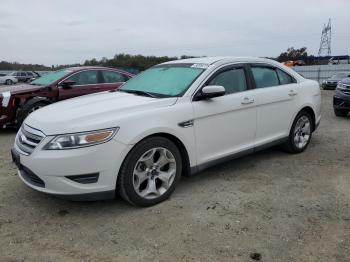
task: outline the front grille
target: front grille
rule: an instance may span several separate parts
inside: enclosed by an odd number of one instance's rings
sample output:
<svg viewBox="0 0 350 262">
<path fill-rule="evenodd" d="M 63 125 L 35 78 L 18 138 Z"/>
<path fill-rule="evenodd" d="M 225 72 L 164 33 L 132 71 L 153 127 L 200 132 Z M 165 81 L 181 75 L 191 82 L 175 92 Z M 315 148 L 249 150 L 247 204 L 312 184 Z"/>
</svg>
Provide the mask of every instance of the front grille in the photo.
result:
<svg viewBox="0 0 350 262">
<path fill-rule="evenodd" d="M 30 155 L 43 139 L 45 137 L 43 133 L 26 125 L 23 125 L 19 131 L 16 138 L 16 144 L 21 151 L 27 155 Z"/>
<path fill-rule="evenodd" d="M 19 168 L 22 176 L 27 182 L 36 186 L 41 187 L 45 187 L 45 184 L 43 180 L 41 179 L 30 170 L 27 168 L 23 166 L 22 166 Z"/>
</svg>

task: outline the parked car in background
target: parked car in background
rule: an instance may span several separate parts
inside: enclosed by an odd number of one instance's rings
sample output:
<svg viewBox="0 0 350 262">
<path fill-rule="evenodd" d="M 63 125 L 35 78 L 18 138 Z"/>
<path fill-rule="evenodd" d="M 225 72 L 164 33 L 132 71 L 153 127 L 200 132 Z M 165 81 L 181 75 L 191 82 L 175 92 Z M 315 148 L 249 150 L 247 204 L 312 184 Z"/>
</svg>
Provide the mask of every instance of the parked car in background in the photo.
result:
<svg viewBox="0 0 350 262">
<path fill-rule="evenodd" d="M 18 82 L 17 78 L 9 74 L 4 73 L 0 73 L 0 84 L 4 84 L 9 85 L 14 84 Z"/>
<path fill-rule="evenodd" d="M 41 76 L 40 75 L 40 74 L 36 72 L 30 71 L 14 71 L 16 72 L 12 72 L 11 75 L 17 78 L 18 81 L 25 82 L 29 82 Z"/>
<path fill-rule="evenodd" d="M 100 67 L 74 67 L 48 73 L 30 83 L 8 87 L 4 87 L 0 89 L 0 127 L 15 126 L 19 126 L 28 115 L 34 111 L 40 108 L 58 101 L 64 100 L 70 98 L 93 93 L 111 90 L 117 88 L 123 83 L 133 76 L 129 73 L 116 69 Z M 55 114 L 51 117 L 55 119 Z"/>
<path fill-rule="evenodd" d="M 335 115 L 340 117 L 344 117 L 348 115 L 350 111 L 350 77 L 342 80 L 338 83 L 333 99 L 333 104 Z"/>
<path fill-rule="evenodd" d="M 350 73 L 348 72 L 341 72 L 333 75 L 329 78 L 323 81 L 321 87 L 326 90 L 326 89 L 335 90 L 339 82 L 340 81 L 345 78 L 350 77 Z"/>
<path fill-rule="evenodd" d="M 82 199 L 114 198 L 116 191 L 127 201 L 135 205 L 148 206 L 161 202 L 170 196 L 183 173 L 188 174 L 195 173 L 215 164 L 274 145 L 282 144 L 287 152 L 300 153 L 306 149 L 321 118 L 320 112 L 321 96 L 318 82 L 305 79 L 293 70 L 279 63 L 268 59 L 207 57 L 173 61 L 154 66 L 131 79 L 118 89 L 112 92 L 106 92 L 64 101 L 41 109 L 28 116 L 18 132 L 12 155 L 18 167 L 20 179 L 28 186 L 39 191 L 74 199 Z"/>
</svg>

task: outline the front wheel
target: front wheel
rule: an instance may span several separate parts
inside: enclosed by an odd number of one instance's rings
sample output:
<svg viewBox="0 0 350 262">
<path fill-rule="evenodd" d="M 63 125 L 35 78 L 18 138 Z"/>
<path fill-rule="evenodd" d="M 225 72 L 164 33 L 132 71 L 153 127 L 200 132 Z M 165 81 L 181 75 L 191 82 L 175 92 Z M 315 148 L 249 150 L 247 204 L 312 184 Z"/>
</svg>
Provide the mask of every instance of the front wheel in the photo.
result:
<svg viewBox="0 0 350 262">
<path fill-rule="evenodd" d="M 118 192 L 123 199 L 134 205 L 141 206 L 150 206 L 163 201 L 169 197 L 174 190 L 177 183 L 181 176 L 182 170 L 182 164 L 181 155 L 178 149 L 174 143 L 167 139 L 162 137 L 150 137 L 137 144 L 126 157 L 119 173 L 117 187 Z"/>
<path fill-rule="evenodd" d="M 13 83 L 14 82 L 10 79 L 7 79 L 5 83 L 7 85 L 12 85 Z"/>
<path fill-rule="evenodd" d="M 312 118 L 309 113 L 305 111 L 300 111 L 302 112 L 299 112 L 295 119 L 291 128 L 290 133 L 288 139 L 283 146 L 283 147 L 287 152 L 294 153 L 300 153 L 304 151 L 307 147 L 311 141 L 313 124 Z"/>
<path fill-rule="evenodd" d="M 334 112 L 336 116 L 340 117 L 344 117 L 348 115 L 349 111 L 350 110 L 338 109 L 334 109 Z"/>
<path fill-rule="evenodd" d="M 43 107 L 47 105 L 46 103 L 40 102 L 36 102 L 38 103 L 30 104 L 25 104 L 23 108 L 22 114 L 20 114 L 17 120 L 17 125 L 20 126 L 28 115 L 29 115 L 35 111 L 38 110 Z"/>
</svg>

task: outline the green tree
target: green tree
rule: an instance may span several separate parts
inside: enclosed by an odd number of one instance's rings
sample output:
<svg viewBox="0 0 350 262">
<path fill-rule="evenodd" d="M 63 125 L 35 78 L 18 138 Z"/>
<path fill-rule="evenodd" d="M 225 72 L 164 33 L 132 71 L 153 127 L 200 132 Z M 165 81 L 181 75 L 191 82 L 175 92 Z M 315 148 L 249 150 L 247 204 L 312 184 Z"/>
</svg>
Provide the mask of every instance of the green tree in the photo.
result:
<svg viewBox="0 0 350 262">
<path fill-rule="evenodd" d="M 294 47 L 290 47 L 286 50 L 288 51 L 283 52 L 277 57 L 277 61 L 282 62 L 284 62 L 290 60 L 303 60 L 307 58 L 308 56 L 306 49 L 308 48 L 304 47 L 298 49 L 294 49 Z"/>
</svg>

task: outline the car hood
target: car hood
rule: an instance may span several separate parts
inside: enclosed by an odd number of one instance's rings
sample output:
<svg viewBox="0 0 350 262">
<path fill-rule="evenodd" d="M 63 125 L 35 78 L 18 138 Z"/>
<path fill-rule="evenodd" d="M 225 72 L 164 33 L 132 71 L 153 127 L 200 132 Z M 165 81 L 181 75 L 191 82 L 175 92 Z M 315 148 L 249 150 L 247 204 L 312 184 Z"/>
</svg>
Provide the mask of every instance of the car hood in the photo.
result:
<svg viewBox="0 0 350 262">
<path fill-rule="evenodd" d="M 41 88 L 45 88 L 42 86 L 38 86 L 27 84 L 21 84 L 19 85 L 5 86 L 0 88 L 0 95 L 2 95 L 2 93 L 9 92 L 12 94 L 10 95 L 35 91 Z"/>
<path fill-rule="evenodd" d="M 36 111 L 27 117 L 25 124 L 42 131 L 47 135 L 53 135 L 86 131 L 94 130 L 113 127 L 117 127 L 119 120 L 134 114 L 155 108 L 170 106 L 176 103 L 177 98 L 154 98 L 119 92 L 104 92 L 71 99 L 53 104 Z"/>
<path fill-rule="evenodd" d="M 343 84 L 349 85 L 350 83 L 350 78 L 345 78 L 341 80 Z"/>
</svg>

